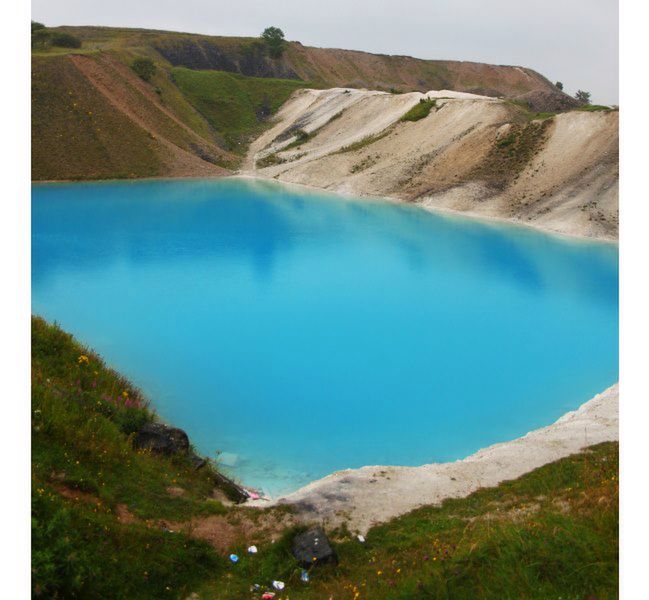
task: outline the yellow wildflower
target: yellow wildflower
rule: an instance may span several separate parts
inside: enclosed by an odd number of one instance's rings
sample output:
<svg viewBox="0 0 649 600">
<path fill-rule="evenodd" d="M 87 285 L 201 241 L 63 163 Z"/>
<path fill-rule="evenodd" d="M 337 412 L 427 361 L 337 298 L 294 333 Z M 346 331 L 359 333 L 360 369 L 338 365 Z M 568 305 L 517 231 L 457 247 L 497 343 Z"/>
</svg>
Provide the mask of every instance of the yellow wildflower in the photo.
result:
<svg viewBox="0 0 649 600">
<path fill-rule="evenodd" d="M 89 364 L 89 360 L 88 356 L 81 354 L 78 358 L 78 363 L 81 364 Z"/>
</svg>

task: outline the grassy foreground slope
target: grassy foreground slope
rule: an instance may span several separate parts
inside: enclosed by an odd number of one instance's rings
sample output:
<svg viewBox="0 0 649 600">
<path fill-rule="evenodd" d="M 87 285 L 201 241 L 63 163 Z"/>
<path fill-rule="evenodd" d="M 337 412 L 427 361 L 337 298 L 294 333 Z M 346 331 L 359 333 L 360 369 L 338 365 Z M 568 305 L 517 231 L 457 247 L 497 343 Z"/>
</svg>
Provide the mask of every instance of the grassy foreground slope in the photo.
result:
<svg viewBox="0 0 649 600">
<path fill-rule="evenodd" d="M 152 525 L 160 518 L 182 520 L 197 514 L 215 514 L 225 511 L 223 505 L 209 497 L 213 488 L 208 470 L 194 471 L 186 457 L 166 458 L 133 450 L 128 436 L 153 417 L 139 391 L 119 375 L 106 367 L 96 355 L 77 344 L 68 334 L 38 318 L 32 318 L 32 576 L 34 597 L 152 598 L 175 597 L 183 587 L 218 573 L 219 559 L 208 544 L 181 534 L 171 535 Z M 167 489 L 176 486 L 185 489 L 183 496 L 172 496 Z"/>
<path fill-rule="evenodd" d="M 261 591 L 250 593 L 253 583 L 267 588 L 275 578 L 285 581 L 287 589 L 276 598 L 593 598 L 617 598 L 618 532 L 618 445 L 613 443 L 601 444 L 491 489 L 481 490 L 464 499 L 445 501 L 441 507 L 426 507 L 371 529 L 363 545 L 345 528 L 330 532 L 340 559 L 339 566 L 313 569 L 310 584 L 300 582 L 300 570 L 290 554 L 290 542 L 296 528 L 285 529 L 279 513 L 226 506 L 212 498 L 214 485 L 209 470 L 194 471 L 185 457 L 167 458 L 133 450 L 129 436 L 153 415 L 136 388 L 62 330 L 37 318 L 32 319 L 32 573 L 34 598 L 187 598 L 193 593 L 202 599 L 261 598 Z M 224 555 L 237 552 L 242 559 L 234 566 Z M 256 542 L 260 553 L 248 556 L 246 546 Z M 261 532 L 261 520 L 274 520 L 275 526 Z M 210 529 L 220 518 L 227 526 Z M 164 524 L 175 523 L 172 534 Z"/>
</svg>

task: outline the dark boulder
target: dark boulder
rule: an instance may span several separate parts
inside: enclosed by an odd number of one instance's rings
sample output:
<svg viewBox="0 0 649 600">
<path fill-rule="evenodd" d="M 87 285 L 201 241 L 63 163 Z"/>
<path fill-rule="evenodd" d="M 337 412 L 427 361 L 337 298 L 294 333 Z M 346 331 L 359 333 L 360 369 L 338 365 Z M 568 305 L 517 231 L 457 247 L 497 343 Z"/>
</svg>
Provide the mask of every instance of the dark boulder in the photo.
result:
<svg viewBox="0 0 649 600">
<path fill-rule="evenodd" d="M 150 422 L 145 424 L 136 434 L 133 443 L 134 447 L 138 449 L 145 449 L 155 453 L 171 455 L 170 454 L 186 453 L 189 449 L 189 440 L 187 435 L 183 430 L 171 427 L 158 423 L 154 423 Z"/>
<path fill-rule="evenodd" d="M 315 527 L 295 536 L 293 541 L 292 550 L 294 556 L 301 566 L 307 568 L 315 565 L 329 563 L 338 564 L 338 559 L 337 554 L 331 546 L 329 541 L 323 530 L 319 527 Z"/>
</svg>

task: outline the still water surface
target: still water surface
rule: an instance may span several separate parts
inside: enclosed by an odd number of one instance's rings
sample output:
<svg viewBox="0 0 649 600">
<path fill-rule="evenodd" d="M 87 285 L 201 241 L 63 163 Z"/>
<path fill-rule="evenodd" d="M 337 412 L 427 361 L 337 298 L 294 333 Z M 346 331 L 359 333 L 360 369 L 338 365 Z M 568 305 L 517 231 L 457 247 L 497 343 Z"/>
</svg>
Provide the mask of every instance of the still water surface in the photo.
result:
<svg viewBox="0 0 649 600">
<path fill-rule="evenodd" d="M 410 465 L 459 459 L 489 444 L 510 439 L 552 422 L 618 379 L 618 250 L 616 245 L 569 240 L 524 228 L 433 214 L 417 208 L 376 201 L 350 200 L 260 180 L 210 180 L 34 185 L 32 203 L 33 238 L 32 311 L 58 323 L 94 349 L 145 392 L 162 418 L 186 430 L 200 451 L 213 456 L 217 449 L 238 479 L 275 495 L 289 492 L 334 470 L 371 464 Z"/>
</svg>

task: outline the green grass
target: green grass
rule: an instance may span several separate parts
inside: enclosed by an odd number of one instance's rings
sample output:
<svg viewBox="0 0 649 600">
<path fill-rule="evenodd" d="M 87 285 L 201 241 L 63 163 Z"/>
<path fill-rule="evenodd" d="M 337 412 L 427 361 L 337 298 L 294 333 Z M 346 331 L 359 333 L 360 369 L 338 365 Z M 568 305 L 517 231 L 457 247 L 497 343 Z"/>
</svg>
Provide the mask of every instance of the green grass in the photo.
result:
<svg viewBox="0 0 649 600">
<path fill-rule="evenodd" d="M 307 87 L 309 83 L 295 80 L 248 77 L 219 71 L 198 71 L 179 67 L 172 69 L 172 76 L 178 88 L 194 107 L 223 139 L 228 149 L 240 154 L 245 151 L 248 140 L 262 131 L 267 125 L 268 117 L 277 111 L 280 107 L 296 89 Z"/>
<path fill-rule="evenodd" d="M 306 143 L 310 140 L 315 136 L 316 132 L 308 133 L 302 129 L 298 129 L 295 133 L 296 139 L 290 143 L 286 146 L 281 149 L 284 151 L 294 148 L 299 147 Z"/>
<path fill-rule="evenodd" d="M 417 104 L 410 109 L 401 117 L 400 121 L 418 121 L 428 116 L 432 108 L 436 107 L 436 99 L 421 99 L 418 104 Z"/>
<path fill-rule="evenodd" d="M 65 55 L 53 55 L 49 57 L 32 57 L 32 180 L 61 179 L 89 179 L 151 177 L 161 173 L 163 166 L 158 156 L 157 144 L 145 130 L 137 127 L 92 86 Z"/>
<path fill-rule="evenodd" d="M 392 131 L 392 127 L 388 127 L 388 128 L 381 132 L 376 134 L 367 136 L 358 141 L 351 144 L 343 147 L 339 150 L 333 154 L 352 152 L 358 151 L 371 145 L 385 137 Z"/>
<path fill-rule="evenodd" d="M 289 598 L 369 598 L 402 599 L 418 598 L 461 599 L 579 599 L 595 597 L 601 600 L 617 597 L 618 561 L 618 445 L 607 443 L 533 471 L 517 480 L 479 491 L 464 499 L 446 500 L 441 507 L 426 507 L 369 530 L 365 545 L 350 537 L 335 544 L 340 560 L 339 567 L 322 567 L 312 571 L 310 585 L 299 582 L 299 571 L 290 555 L 289 544 L 293 532 L 288 532 L 278 543 L 263 548 L 255 558 L 245 557 L 229 575 L 207 583 L 200 590 L 200 598 L 228 599 L 247 597 L 248 587 L 253 583 L 267 584 L 272 578 L 286 581 Z"/>
<path fill-rule="evenodd" d="M 519 116 L 521 121 L 547 120 L 556 116 L 557 112 L 538 112 L 531 110 L 529 106 L 525 101 L 509 99 L 504 102 L 518 109 Z"/>
<path fill-rule="evenodd" d="M 575 110 L 589 112 L 610 111 L 617 110 L 609 106 L 599 105 L 593 105 L 589 104 L 587 105 L 583 105 Z"/>
<path fill-rule="evenodd" d="M 251 517 L 248 509 L 226 508 L 209 498 L 213 486 L 209 470 L 193 471 L 183 457 L 167 458 L 133 450 L 128 436 L 153 415 L 141 393 L 117 373 L 107 368 L 100 358 L 57 327 L 32 318 L 32 577 L 35 598 L 185 598 L 197 591 L 202 600 L 249 598 L 252 583 L 268 586 L 273 579 L 285 580 L 288 589 L 277 598 L 438 598 L 442 599 L 507 598 L 617 598 L 618 572 L 618 444 L 609 442 L 543 467 L 498 487 L 480 490 L 466 498 L 448 500 L 438 507 L 425 507 L 371 529 L 364 544 L 358 543 L 345 524 L 331 533 L 341 564 L 312 570 L 308 586 L 299 581 L 300 569 L 290 554 L 290 543 L 297 529 L 286 529 L 274 543 L 261 537 L 257 556 L 247 555 L 244 540 L 228 549 L 242 557 L 234 566 L 204 542 L 181 533 L 164 532 L 159 525 L 160 519 L 182 522 L 205 515 L 227 513 L 228 523 Z M 125 505 L 134 518 L 131 523 L 117 517 Z M 183 487 L 183 496 L 170 495 L 168 486 Z"/>
<path fill-rule="evenodd" d="M 221 514 L 227 509 L 209 497 L 214 487 L 209 468 L 195 472 L 186 457 L 165 458 L 134 450 L 128 436 L 154 417 L 140 392 L 121 376 L 105 366 L 98 356 L 81 346 L 68 334 L 38 318 L 32 318 L 32 486 L 33 582 L 38 596 L 135 597 L 163 597 L 168 595 L 166 587 L 177 590 L 217 568 L 219 560 L 208 545 L 181 534 L 169 534 L 154 526 L 157 519 L 184 520 L 196 515 Z M 138 521 L 129 525 L 117 519 L 118 508 L 125 507 Z M 171 495 L 166 488 L 174 486 L 186 490 L 182 496 Z"/>
<path fill-rule="evenodd" d="M 471 174 L 471 179 L 479 179 L 497 187 L 503 187 L 518 176 L 540 150 L 546 138 L 548 128 L 551 123 L 551 119 L 535 119 L 511 124 L 510 132 L 504 137 L 495 141 L 488 154 L 480 164 Z"/>
<path fill-rule="evenodd" d="M 271 153 L 261 158 L 256 161 L 256 168 L 264 168 L 277 165 L 282 164 L 286 162 L 284 158 L 279 157 L 277 153 Z"/>
</svg>

